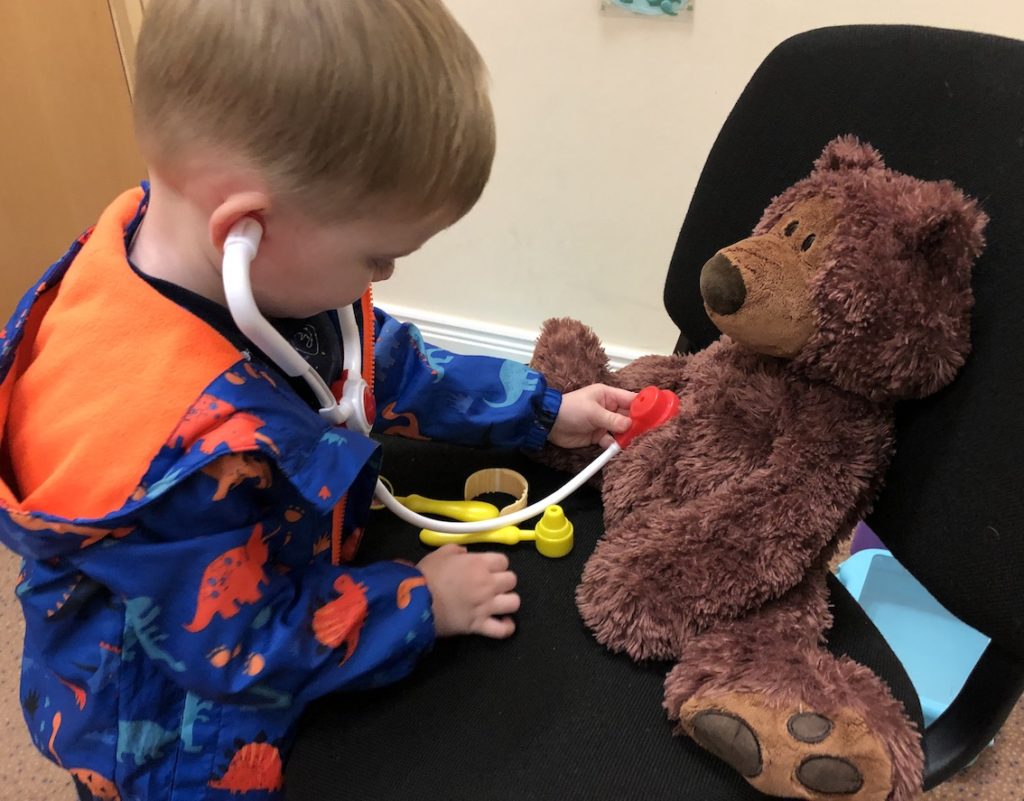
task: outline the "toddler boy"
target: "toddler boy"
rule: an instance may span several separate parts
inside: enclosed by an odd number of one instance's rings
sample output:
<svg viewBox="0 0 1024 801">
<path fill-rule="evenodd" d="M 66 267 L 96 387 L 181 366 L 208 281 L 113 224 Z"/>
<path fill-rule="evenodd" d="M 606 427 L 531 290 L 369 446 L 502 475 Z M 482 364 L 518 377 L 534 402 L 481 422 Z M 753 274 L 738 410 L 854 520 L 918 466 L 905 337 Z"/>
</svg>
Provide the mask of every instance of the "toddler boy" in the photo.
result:
<svg viewBox="0 0 1024 801">
<path fill-rule="evenodd" d="M 237 329 L 226 307 L 220 267 L 224 237 L 243 218 L 257 218 L 265 232 L 251 275 L 258 307 L 331 386 L 343 379 L 336 309 L 359 304 L 364 350 L 374 358 L 379 431 L 507 447 L 579 446 L 602 442 L 628 426 L 629 393 L 594 385 L 562 397 L 530 370 L 494 359 L 456 356 L 424 344 L 415 328 L 372 308 L 365 293 L 406 255 L 470 210 L 487 182 L 494 151 L 493 119 L 480 55 L 438 0 L 150 0 L 138 47 L 135 106 L 138 143 L 150 169 L 150 185 L 120 196 L 25 297 L 0 339 L 0 411 L 5 421 L 0 453 L 0 539 L 25 558 L 17 590 L 27 622 L 22 691 L 25 717 L 35 746 L 71 773 L 83 799 L 278 798 L 283 792 L 283 761 L 303 707 L 328 692 L 377 686 L 403 677 L 437 636 L 471 633 L 507 638 L 520 602 L 506 556 L 448 546 L 412 566 L 390 562 L 347 568 L 366 522 L 380 460 L 375 441 L 321 420 L 303 384 L 296 385 Z"/>
</svg>

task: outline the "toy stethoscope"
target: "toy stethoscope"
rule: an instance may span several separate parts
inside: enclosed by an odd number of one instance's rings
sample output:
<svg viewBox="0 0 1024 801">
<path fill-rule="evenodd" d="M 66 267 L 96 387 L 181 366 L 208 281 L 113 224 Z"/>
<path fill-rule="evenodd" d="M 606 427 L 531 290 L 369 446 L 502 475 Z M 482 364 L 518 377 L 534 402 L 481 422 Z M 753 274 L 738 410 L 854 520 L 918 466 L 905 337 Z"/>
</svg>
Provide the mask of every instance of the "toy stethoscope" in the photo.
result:
<svg viewBox="0 0 1024 801">
<path fill-rule="evenodd" d="M 333 424 L 368 434 L 372 428 L 373 391 L 362 375 L 361 345 L 353 308 L 349 305 L 337 310 L 342 335 L 344 380 L 340 399 L 315 370 L 261 314 L 253 297 L 250 275 L 251 262 L 255 258 L 263 233 L 261 224 L 253 217 L 246 217 L 233 226 L 224 242 L 222 275 L 227 306 L 239 330 L 289 376 L 303 378 L 311 388 L 321 406 L 319 414 Z M 473 522 L 450 523 L 418 514 L 404 507 L 379 479 L 374 493 L 389 510 L 413 525 L 447 533 L 459 534 L 488 531 L 504 526 L 511 526 L 542 514 L 548 506 L 556 504 L 576 490 L 601 469 L 636 436 L 668 420 L 679 410 L 679 398 L 674 393 L 651 386 L 638 393 L 630 408 L 632 426 L 577 475 L 551 495 L 516 512 Z"/>
</svg>

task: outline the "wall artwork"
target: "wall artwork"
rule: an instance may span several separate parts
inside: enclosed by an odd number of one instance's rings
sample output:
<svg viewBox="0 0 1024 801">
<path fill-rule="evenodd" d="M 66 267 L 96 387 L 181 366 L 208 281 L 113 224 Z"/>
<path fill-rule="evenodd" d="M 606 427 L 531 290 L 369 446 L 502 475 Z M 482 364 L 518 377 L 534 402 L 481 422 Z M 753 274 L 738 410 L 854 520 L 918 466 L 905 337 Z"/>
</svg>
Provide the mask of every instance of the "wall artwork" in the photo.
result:
<svg viewBox="0 0 1024 801">
<path fill-rule="evenodd" d="M 692 11 L 695 0 L 602 0 L 602 10 L 615 14 L 628 14 L 648 16 L 653 18 L 678 19 L 682 11 Z"/>
</svg>

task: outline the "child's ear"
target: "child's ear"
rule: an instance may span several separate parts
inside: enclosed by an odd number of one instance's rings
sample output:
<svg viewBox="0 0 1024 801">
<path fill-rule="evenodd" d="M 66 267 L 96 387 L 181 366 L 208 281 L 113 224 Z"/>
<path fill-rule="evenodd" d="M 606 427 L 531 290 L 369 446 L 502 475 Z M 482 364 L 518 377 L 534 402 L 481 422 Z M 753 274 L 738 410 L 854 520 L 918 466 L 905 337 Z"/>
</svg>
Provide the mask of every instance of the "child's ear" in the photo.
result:
<svg viewBox="0 0 1024 801">
<path fill-rule="evenodd" d="M 267 193 L 256 190 L 249 190 L 231 193 L 214 209 L 209 218 L 209 234 L 211 242 L 218 252 L 222 250 L 224 241 L 235 224 L 246 217 L 253 217 L 260 221 L 270 207 L 270 199 Z"/>
</svg>

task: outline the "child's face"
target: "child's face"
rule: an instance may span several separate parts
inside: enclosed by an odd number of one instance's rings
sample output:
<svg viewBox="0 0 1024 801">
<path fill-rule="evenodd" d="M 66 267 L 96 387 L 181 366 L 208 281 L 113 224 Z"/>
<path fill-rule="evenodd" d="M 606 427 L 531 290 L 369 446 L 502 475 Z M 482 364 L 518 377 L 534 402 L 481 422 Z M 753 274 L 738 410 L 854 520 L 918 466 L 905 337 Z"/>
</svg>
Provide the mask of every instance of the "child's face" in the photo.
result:
<svg viewBox="0 0 1024 801">
<path fill-rule="evenodd" d="M 304 318 L 317 313 L 351 304 L 363 294 L 371 282 L 385 280 L 391 276 L 397 259 L 416 251 L 430 238 L 455 221 L 449 212 L 436 212 L 428 216 L 412 219 L 383 212 L 368 218 L 328 224 L 314 222 L 296 210 L 279 208 L 264 216 L 265 232 L 258 254 L 252 265 L 252 280 L 255 298 L 262 312 L 267 316 Z"/>
</svg>

